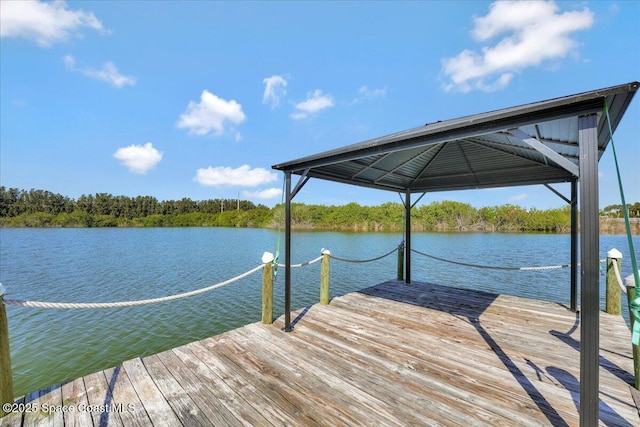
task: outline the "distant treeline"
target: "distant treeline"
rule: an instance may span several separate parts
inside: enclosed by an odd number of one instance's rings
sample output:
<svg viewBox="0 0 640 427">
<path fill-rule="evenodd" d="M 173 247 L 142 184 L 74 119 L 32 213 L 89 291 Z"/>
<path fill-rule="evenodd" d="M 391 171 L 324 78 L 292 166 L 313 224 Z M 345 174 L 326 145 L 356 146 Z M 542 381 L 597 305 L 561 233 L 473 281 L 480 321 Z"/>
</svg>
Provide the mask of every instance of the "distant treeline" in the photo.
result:
<svg viewBox="0 0 640 427">
<path fill-rule="evenodd" d="M 256 205 L 250 201 L 235 199 L 215 199 L 200 201 L 194 201 L 188 198 L 178 200 L 158 201 L 155 197 L 149 196 L 128 197 L 101 193 L 80 196 L 77 200 L 45 190 L 22 190 L 1 186 L 0 191 L 0 226 L 21 227 L 103 227 L 126 226 L 182 226 L 197 225 L 225 226 L 232 225 L 229 221 L 206 223 L 202 221 L 218 215 L 221 221 L 231 216 L 236 217 L 239 212 L 252 214 L 247 216 L 263 215 L 271 210 L 263 205 Z M 230 215 L 230 211 L 236 212 Z"/>
<path fill-rule="evenodd" d="M 83 195 L 76 200 L 44 190 L 23 190 L 0 187 L 0 227 L 171 227 L 206 226 L 277 228 L 283 221 L 284 209 L 282 205 L 271 208 L 244 200 L 234 199 L 217 199 L 196 201 L 186 198 L 176 201 L 158 201 L 155 197 L 147 196 L 130 197 L 99 193 L 92 195 Z M 511 204 L 491 207 L 475 208 L 468 204 L 452 201 L 442 201 L 416 207 L 412 211 L 412 229 L 418 231 L 490 231 L 513 232 L 551 232 L 564 233 L 570 231 L 570 208 L 540 210 L 535 208 L 527 209 Z M 404 209 L 400 203 L 387 203 L 377 206 L 362 206 L 356 203 L 339 206 L 311 205 L 292 203 L 292 226 L 297 229 L 322 230 L 377 231 L 402 231 Z M 614 217 L 621 216 L 621 206 L 608 206 L 601 211 L 601 216 Z M 628 206 L 631 216 L 640 217 L 640 202 Z"/>
</svg>

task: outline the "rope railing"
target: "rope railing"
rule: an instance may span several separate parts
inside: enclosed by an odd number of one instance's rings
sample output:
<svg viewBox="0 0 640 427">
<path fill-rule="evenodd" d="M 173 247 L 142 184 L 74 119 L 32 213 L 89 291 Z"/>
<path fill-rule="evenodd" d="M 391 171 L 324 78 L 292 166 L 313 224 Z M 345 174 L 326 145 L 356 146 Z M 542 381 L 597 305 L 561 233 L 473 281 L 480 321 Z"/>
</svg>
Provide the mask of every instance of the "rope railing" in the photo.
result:
<svg viewBox="0 0 640 427">
<path fill-rule="evenodd" d="M 73 309 L 129 307 L 152 304 L 175 300 L 189 297 L 204 293 L 230 284 L 246 277 L 254 273 L 263 268 L 263 263 L 252 269 L 228 280 L 203 288 L 179 294 L 156 298 L 140 300 L 115 302 L 93 303 L 67 303 L 17 300 L 5 299 L 3 301 L 5 305 L 38 308 Z"/>
<path fill-rule="evenodd" d="M 153 304 L 181 299 L 193 296 L 217 289 L 237 281 L 251 275 L 264 267 L 263 263 L 248 271 L 225 281 L 203 288 L 178 294 L 162 297 L 140 300 L 109 302 L 82 302 L 76 303 L 58 302 L 36 301 L 30 301 L 10 299 L 3 299 L 2 302 L 8 306 L 14 306 L 36 308 L 69 309 L 88 309 L 129 307 Z M 327 251 L 326 254 L 339 261 L 360 263 L 371 262 L 381 259 L 395 252 L 399 248 L 394 248 L 393 250 L 379 257 L 366 260 L 354 260 L 336 257 L 332 255 Z M 291 268 L 299 268 L 311 265 L 322 260 L 325 253 L 323 249 L 323 255 L 306 262 L 290 265 Z M 284 268 L 287 265 L 280 263 L 276 263 L 275 266 Z"/>
<path fill-rule="evenodd" d="M 193 296 L 211 291 L 225 286 L 249 276 L 254 273 L 263 268 L 264 264 L 261 264 L 248 271 L 230 279 L 207 287 L 179 294 L 149 299 L 126 301 L 89 303 L 85 302 L 77 303 L 53 302 L 39 301 L 31 301 L 8 299 L 3 299 L 2 302 L 8 306 L 14 306 L 36 308 L 75 309 L 81 309 L 114 308 L 138 306 L 158 303 L 176 300 Z M 323 259 L 322 255 L 307 262 L 296 264 L 292 264 L 290 268 L 298 268 L 314 264 Z M 285 265 L 278 263 L 277 267 L 285 267 Z"/>
<path fill-rule="evenodd" d="M 296 264 L 291 264 L 290 267 L 293 268 L 299 268 L 314 264 L 315 263 L 321 260 L 323 256 L 322 255 L 320 256 L 307 262 Z M 282 268 L 286 267 L 286 264 L 279 263 L 276 265 L 280 268 Z"/>
<path fill-rule="evenodd" d="M 330 255 L 331 258 L 336 260 L 339 261 L 353 263 L 366 263 L 376 261 L 384 258 L 392 254 L 397 251 L 400 247 L 397 247 L 385 254 L 375 258 L 369 259 L 360 260 L 343 258 L 335 256 L 336 255 Z"/>
<path fill-rule="evenodd" d="M 627 291 L 625 284 L 624 284 L 618 267 L 618 263 L 616 262 L 612 262 L 612 264 L 616 280 L 622 292 L 626 295 Z"/>
<path fill-rule="evenodd" d="M 567 264 L 544 266 L 518 267 L 494 266 L 467 263 L 463 262 L 450 260 L 432 255 L 427 254 L 414 249 L 412 249 L 412 253 L 413 252 L 426 257 L 440 261 L 463 266 L 477 268 L 498 270 L 509 271 L 532 271 L 553 270 L 558 269 L 567 268 L 571 267 L 571 264 Z"/>
</svg>

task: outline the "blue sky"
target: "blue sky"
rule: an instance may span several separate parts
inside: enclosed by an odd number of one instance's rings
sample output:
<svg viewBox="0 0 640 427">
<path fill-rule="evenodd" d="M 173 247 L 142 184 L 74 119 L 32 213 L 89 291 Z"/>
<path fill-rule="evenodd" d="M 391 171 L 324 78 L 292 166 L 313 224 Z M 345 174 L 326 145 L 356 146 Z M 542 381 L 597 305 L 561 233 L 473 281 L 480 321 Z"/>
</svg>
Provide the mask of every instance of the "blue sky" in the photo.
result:
<svg viewBox="0 0 640 427">
<path fill-rule="evenodd" d="M 102 192 L 126 196 L 151 195 L 163 200 L 187 197 L 196 200 L 239 197 L 272 206 L 281 201 L 282 173 L 271 170 L 271 165 L 429 123 L 640 80 L 640 1 L 519 2 L 175 2 L 165 1 L 73 2 L 3 1 L 0 5 L 0 178 L 2 186 L 44 189 L 74 197 Z M 501 189 L 426 194 L 421 203 L 452 199 L 479 207 L 510 203 L 542 209 L 565 206 L 563 201 L 542 185 Z M 640 201 L 640 99 L 634 99 L 614 137 L 628 202 Z M 396 194 L 311 179 L 294 201 L 327 204 L 399 202 Z M 600 207 L 620 203 L 610 145 L 600 163 Z M 568 185 L 555 186 L 568 196 Z"/>
</svg>

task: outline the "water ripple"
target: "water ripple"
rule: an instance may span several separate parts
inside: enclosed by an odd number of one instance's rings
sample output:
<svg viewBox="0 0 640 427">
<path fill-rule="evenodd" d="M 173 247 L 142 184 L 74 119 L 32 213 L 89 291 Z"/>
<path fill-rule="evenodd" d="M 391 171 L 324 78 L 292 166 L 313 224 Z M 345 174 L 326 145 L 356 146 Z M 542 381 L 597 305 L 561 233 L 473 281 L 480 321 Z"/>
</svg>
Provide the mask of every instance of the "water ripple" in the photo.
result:
<svg viewBox="0 0 640 427">
<path fill-rule="evenodd" d="M 65 302 L 105 302 L 153 298 L 194 290 L 229 279 L 258 265 L 264 251 L 275 252 L 277 234 L 271 230 L 208 228 L 153 229 L 0 229 L 0 280 L 8 289 L 7 298 Z M 148 306 L 92 310 L 60 310 L 7 307 L 9 322 L 15 391 L 18 395 L 115 365 L 133 357 L 151 354 L 260 320 L 261 314 L 261 274 L 257 274 L 208 293 L 181 300 Z M 569 235 L 451 234 L 415 233 L 413 239 L 414 249 L 459 261 L 495 265 L 526 266 L 565 263 L 569 262 Z M 506 272 L 474 269 L 439 263 L 417 255 L 412 258 L 413 278 L 442 284 L 569 303 L 569 269 L 535 272 Z M 376 257 L 399 244 L 401 237 L 397 234 L 295 233 L 292 237 L 293 263 L 305 262 L 318 256 L 322 247 L 341 257 L 361 259 Z M 331 292 L 333 296 L 357 290 L 395 277 L 397 257 L 393 255 L 375 263 L 351 264 L 333 261 L 331 267 Z M 292 271 L 292 307 L 298 308 L 317 302 L 319 295 L 319 263 Z M 274 288 L 274 316 L 282 315 L 284 307 L 284 270 L 280 269 Z M 624 236 L 601 236 L 601 258 L 613 247 L 617 247 L 628 261 Z M 630 263 L 623 261 L 623 276 L 630 273 Z"/>
</svg>

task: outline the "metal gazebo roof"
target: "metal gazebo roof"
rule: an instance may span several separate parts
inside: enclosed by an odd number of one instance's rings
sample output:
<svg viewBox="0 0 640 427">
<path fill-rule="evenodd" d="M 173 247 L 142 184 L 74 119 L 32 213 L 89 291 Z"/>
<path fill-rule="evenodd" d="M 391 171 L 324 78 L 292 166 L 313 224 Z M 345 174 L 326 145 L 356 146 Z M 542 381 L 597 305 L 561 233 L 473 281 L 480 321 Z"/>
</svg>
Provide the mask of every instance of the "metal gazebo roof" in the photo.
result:
<svg viewBox="0 0 640 427">
<path fill-rule="evenodd" d="M 610 140 L 609 130 L 604 111 L 605 102 L 609 109 L 612 129 L 615 130 L 638 87 L 638 81 L 626 84 L 504 109 L 434 123 L 276 165 L 272 168 L 300 175 L 385 190 L 401 192 L 424 192 L 547 183 L 569 182 L 579 175 L 578 118 L 593 113 L 598 115 L 597 129 L 598 160 Z"/>
<path fill-rule="evenodd" d="M 421 192 L 563 182 L 571 182 L 571 223 L 571 309 L 577 312 L 578 220 L 578 193 L 579 189 L 580 256 L 580 425 L 598 426 L 599 409 L 599 250 L 598 163 L 611 137 L 606 111 L 609 115 L 612 132 L 616 129 L 640 84 L 632 81 L 626 84 L 431 124 L 273 166 L 285 173 L 285 331 L 292 331 L 291 316 L 291 201 L 311 177 L 403 193 L 405 212 L 405 259 L 406 283 L 411 283 L 411 194 Z M 291 184 L 292 174 L 302 175 L 293 190 Z"/>
</svg>

